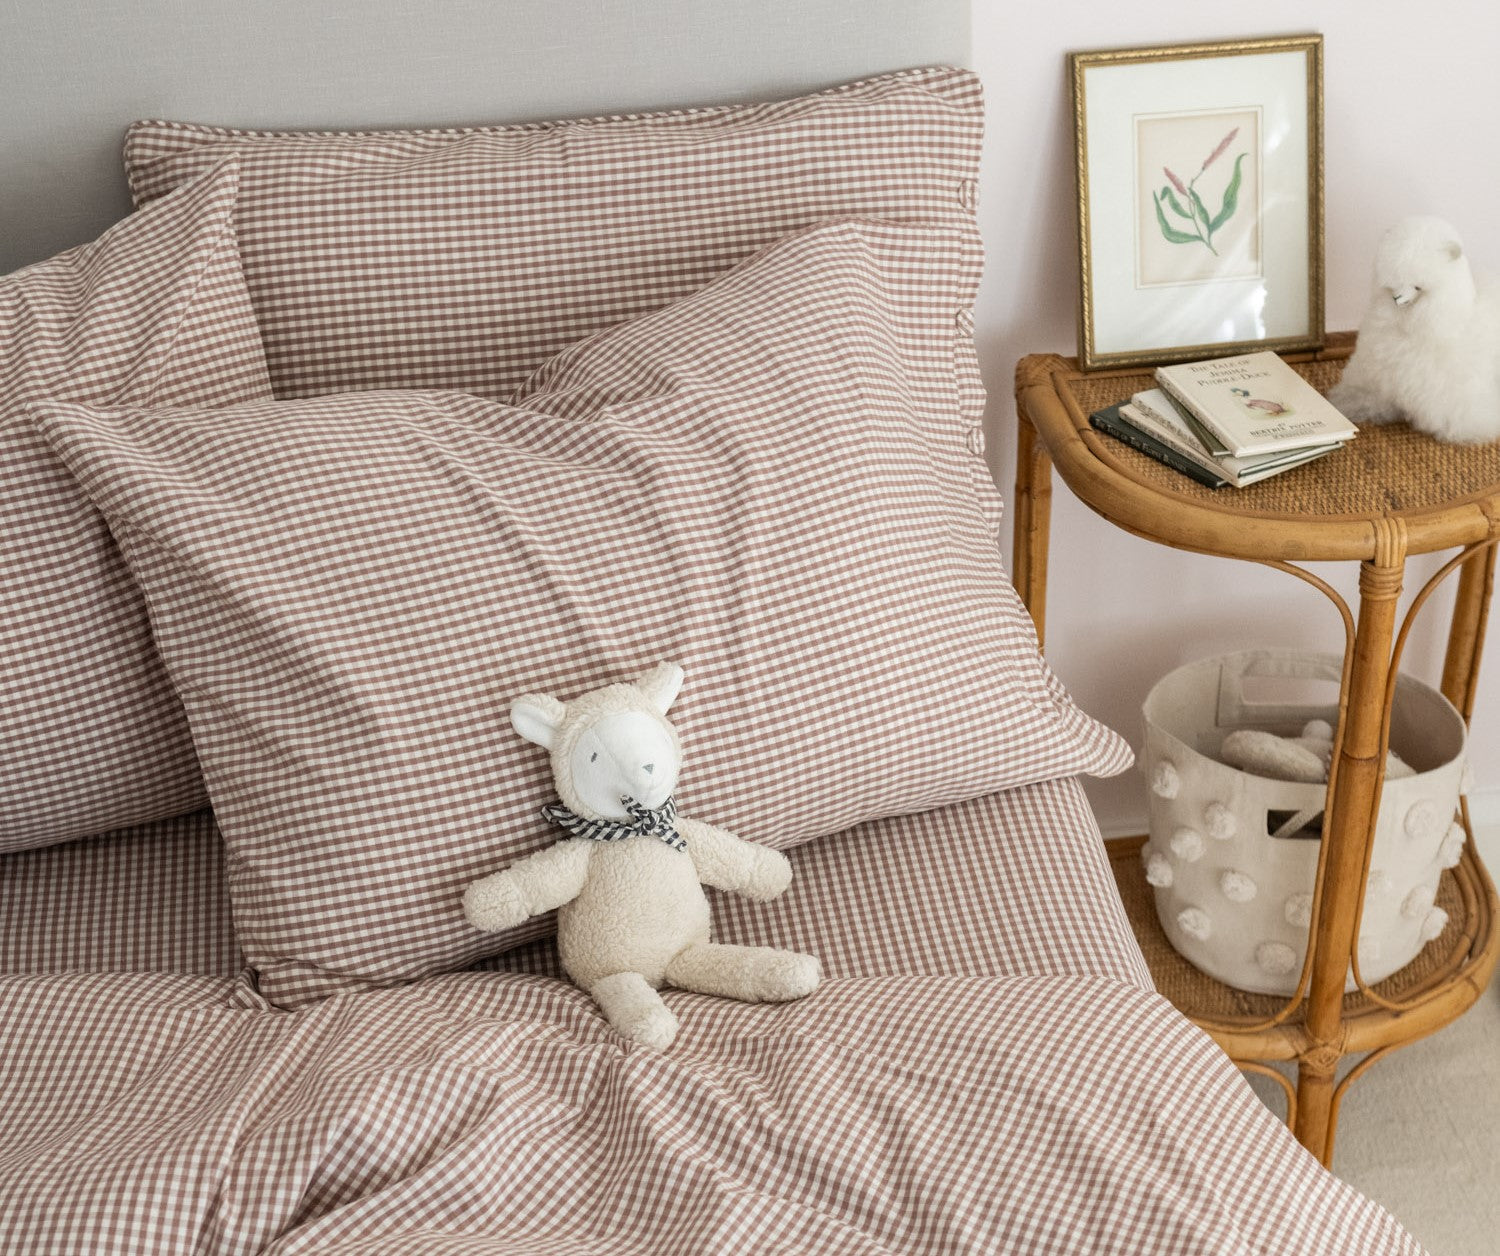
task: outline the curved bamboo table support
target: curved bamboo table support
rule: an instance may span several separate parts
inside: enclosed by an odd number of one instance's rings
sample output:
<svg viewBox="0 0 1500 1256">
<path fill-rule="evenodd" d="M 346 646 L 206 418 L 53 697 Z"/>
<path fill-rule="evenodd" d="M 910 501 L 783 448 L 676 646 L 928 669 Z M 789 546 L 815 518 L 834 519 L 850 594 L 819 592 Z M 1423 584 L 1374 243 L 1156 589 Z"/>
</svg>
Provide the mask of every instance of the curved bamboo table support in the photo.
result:
<svg viewBox="0 0 1500 1256">
<path fill-rule="evenodd" d="M 1397 613 L 1408 556 L 1442 550 L 1459 551 L 1439 576 L 1459 572 L 1441 688 L 1467 720 L 1472 714 L 1500 538 L 1500 444 L 1469 448 L 1441 445 L 1400 425 L 1365 430 L 1347 449 L 1242 490 L 1209 490 L 1090 428 L 1087 415 L 1151 385 L 1149 374 L 1130 369 L 1083 374 L 1073 359 L 1035 354 L 1017 366 L 1018 463 L 1014 510 L 1014 580 L 1043 636 L 1053 467 L 1082 502 L 1127 532 L 1174 548 L 1259 562 L 1299 576 L 1328 596 L 1343 617 L 1348 645 L 1340 703 L 1343 714 L 1330 779 L 1308 956 L 1298 994 L 1287 1000 L 1233 990 L 1200 973 L 1174 952 L 1161 930 L 1137 857 L 1143 836 L 1110 842 L 1111 859 L 1126 907 L 1159 988 L 1240 1063 L 1264 1073 L 1263 1061 L 1296 1061 L 1297 1086 L 1288 1096 L 1288 1119 L 1301 1143 L 1330 1163 L 1339 1103 L 1349 1083 L 1386 1052 L 1438 1030 L 1471 1006 L 1485 989 L 1500 955 L 1500 900 L 1470 841 L 1459 866 L 1444 875 L 1438 898 L 1449 914 L 1449 927 L 1409 966 L 1380 984 L 1346 993 L 1384 772 L 1393 682 L 1411 620 L 1438 580 L 1430 581 L 1398 627 Z M 1320 390 L 1334 383 L 1354 344 L 1344 333 L 1319 352 L 1286 358 Z M 1359 605 L 1353 612 L 1330 586 L 1300 567 L 1309 560 L 1359 562 Z M 1344 1056 L 1373 1053 L 1337 1086 L 1336 1071 Z"/>
</svg>

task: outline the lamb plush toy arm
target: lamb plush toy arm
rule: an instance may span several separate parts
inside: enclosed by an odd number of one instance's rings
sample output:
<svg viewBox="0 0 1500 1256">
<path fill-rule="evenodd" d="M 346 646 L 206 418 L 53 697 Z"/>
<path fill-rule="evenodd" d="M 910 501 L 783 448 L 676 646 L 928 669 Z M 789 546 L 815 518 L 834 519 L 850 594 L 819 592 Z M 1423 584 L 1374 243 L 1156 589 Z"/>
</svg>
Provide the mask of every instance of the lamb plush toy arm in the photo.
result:
<svg viewBox="0 0 1500 1256">
<path fill-rule="evenodd" d="M 464 894 L 463 905 L 466 916 L 476 927 L 489 931 L 501 931 L 516 927 L 531 917 L 562 906 L 576 898 L 584 887 L 593 845 L 585 839 L 568 839 L 528 856 L 505 869 L 471 884 Z"/>
<path fill-rule="evenodd" d="M 792 866 L 781 852 L 748 841 L 722 828 L 679 815 L 676 825 L 686 841 L 700 881 L 715 888 L 740 894 L 757 901 L 769 901 L 784 892 L 792 879 Z"/>
</svg>

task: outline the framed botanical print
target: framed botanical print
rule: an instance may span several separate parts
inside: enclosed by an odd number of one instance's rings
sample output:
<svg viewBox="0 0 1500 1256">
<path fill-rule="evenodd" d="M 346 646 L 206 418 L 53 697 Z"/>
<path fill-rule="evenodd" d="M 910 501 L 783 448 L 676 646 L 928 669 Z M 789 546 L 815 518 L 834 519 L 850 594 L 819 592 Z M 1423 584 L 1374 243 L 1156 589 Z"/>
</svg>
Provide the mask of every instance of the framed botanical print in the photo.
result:
<svg viewBox="0 0 1500 1256">
<path fill-rule="evenodd" d="M 1074 53 L 1069 56 L 1074 106 L 1080 276 L 1079 357 L 1084 369 L 1184 361 L 1258 349 L 1295 350 L 1318 347 L 1323 338 L 1322 36 L 1306 35 L 1218 43 Z"/>
</svg>

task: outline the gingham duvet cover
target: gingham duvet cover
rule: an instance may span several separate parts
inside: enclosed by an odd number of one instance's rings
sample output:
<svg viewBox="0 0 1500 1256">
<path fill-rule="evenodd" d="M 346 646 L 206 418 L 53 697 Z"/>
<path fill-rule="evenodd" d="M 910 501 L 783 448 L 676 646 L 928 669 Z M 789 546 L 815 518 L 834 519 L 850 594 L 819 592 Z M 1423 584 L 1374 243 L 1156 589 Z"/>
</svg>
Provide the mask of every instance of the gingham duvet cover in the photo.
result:
<svg viewBox="0 0 1500 1256">
<path fill-rule="evenodd" d="M 771 1008 L 668 991 L 685 1030 L 670 1052 L 657 1054 L 624 1045 L 581 991 L 546 974 L 554 960 L 546 943 L 499 957 L 517 971 L 457 973 L 389 991 L 349 992 L 291 1014 L 268 1009 L 247 980 L 234 978 L 215 872 L 223 858 L 209 815 L 0 859 L 0 913 L 31 916 L 46 947 L 10 926 L 0 949 L 0 1230 L 6 1250 L 105 1253 L 599 1253 L 820 1252 L 1417 1253 L 1422 1249 L 1382 1210 L 1323 1171 L 1254 1098 L 1220 1051 L 1151 991 L 1110 884 L 1097 833 L 1076 781 L 1050 781 L 924 814 L 874 822 L 791 851 L 798 877 L 784 901 L 763 906 L 716 898 L 719 936 L 818 949 L 831 980 L 808 1001 Z M 60 967 L 164 967 L 187 971 L 56 971 Z"/>
<path fill-rule="evenodd" d="M 685 1029 L 669 1053 L 625 1047 L 580 990 L 546 978 L 467 972 L 396 990 L 341 994 L 293 1014 L 226 1006 L 224 980 L 167 974 L 15 976 L 0 983 L 10 1065 L 0 1083 L 0 1223 L 11 1251 L 276 1253 L 383 1252 L 602 1253 L 810 1252 L 1417 1253 L 1420 1249 L 1383 1211 L 1323 1171 L 1252 1096 L 1225 1057 L 1153 992 L 1102 977 L 891 977 L 835 979 L 806 1001 L 774 1008 L 672 993 Z"/>
</svg>

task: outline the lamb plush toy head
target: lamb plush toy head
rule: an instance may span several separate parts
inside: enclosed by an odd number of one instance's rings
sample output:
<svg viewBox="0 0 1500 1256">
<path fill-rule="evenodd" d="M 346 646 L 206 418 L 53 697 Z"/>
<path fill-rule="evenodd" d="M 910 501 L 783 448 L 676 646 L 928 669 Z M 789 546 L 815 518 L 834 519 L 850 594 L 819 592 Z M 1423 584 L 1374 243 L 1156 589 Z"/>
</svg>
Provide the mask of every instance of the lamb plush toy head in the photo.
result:
<svg viewBox="0 0 1500 1256">
<path fill-rule="evenodd" d="M 559 955 L 569 976 L 592 995 L 616 1031 L 640 1045 L 661 1049 L 673 1042 L 679 1024 L 657 991 L 663 984 L 748 1001 L 778 1001 L 801 998 L 819 985 L 821 967 L 813 956 L 772 948 L 713 944 L 703 883 L 765 901 L 783 892 L 791 880 L 791 866 L 779 852 L 678 813 L 673 795 L 682 765 L 682 741 L 666 714 L 684 682 L 683 670 L 663 662 L 633 682 L 606 685 L 565 702 L 535 692 L 512 702 L 511 724 L 523 738 L 548 750 L 560 804 L 542 807 L 542 815 L 566 831 L 559 842 L 467 887 L 463 907 L 471 924 L 486 931 L 509 930 L 534 915 L 557 908 Z"/>
<path fill-rule="evenodd" d="M 625 821 L 629 818 L 624 801 L 627 797 L 652 810 L 660 809 L 675 792 L 682 763 L 682 744 L 676 728 L 665 716 L 685 681 L 682 667 L 663 662 L 632 683 L 609 684 L 565 703 L 544 694 L 527 694 L 513 700 L 510 710 L 511 722 L 519 736 L 550 751 L 554 783 L 563 804 L 577 815 L 593 820 Z"/>
</svg>

